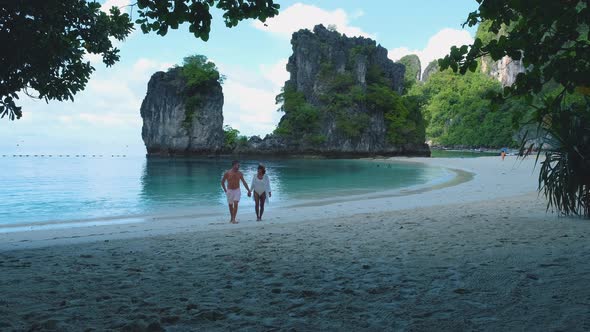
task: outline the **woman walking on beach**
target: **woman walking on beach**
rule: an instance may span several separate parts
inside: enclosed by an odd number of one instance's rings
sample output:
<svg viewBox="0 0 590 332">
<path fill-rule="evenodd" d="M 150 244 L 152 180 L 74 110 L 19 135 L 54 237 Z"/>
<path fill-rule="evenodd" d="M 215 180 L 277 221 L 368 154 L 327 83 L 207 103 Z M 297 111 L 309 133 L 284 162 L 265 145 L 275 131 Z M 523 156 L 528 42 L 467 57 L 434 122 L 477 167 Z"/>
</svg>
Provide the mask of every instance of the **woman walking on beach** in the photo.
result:
<svg viewBox="0 0 590 332">
<path fill-rule="evenodd" d="M 260 163 L 257 169 L 257 174 L 253 178 L 250 187 L 254 194 L 255 207 L 255 211 L 257 216 L 257 221 L 262 221 L 262 216 L 264 212 L 264 207 L 267 196 L 270 197 L 272 196 L 271 192 L 270 181 L 266 172 L 265 166 Z M 247 195 L 250 196 L 250 191 Z"/>
</svg>

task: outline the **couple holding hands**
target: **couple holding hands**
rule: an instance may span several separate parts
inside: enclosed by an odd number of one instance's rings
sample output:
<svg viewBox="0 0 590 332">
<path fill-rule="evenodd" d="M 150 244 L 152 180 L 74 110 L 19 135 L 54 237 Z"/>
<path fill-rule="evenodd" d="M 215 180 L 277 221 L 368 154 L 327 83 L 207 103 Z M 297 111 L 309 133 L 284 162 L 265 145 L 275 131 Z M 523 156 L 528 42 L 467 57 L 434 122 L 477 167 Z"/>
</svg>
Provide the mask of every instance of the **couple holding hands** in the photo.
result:
<svg viewBox="0 0 590 332">
<path fill-rule="evenodd" d="M 239 161 L 235 160 L 232 163 L 232 168 L 224 173 L 221 183 L 222 188 L 226 194 L 230 212 L 230 223 L 237 224 L 236 217 L 237 214 L 239 201 L 241 196 L 240 181 L 243 183 L 248 192 L 248 198 L 254 193 L 255 209 L 257 221 L 262 221 L 262 217 L 264 210 L 264 205 L 267 198 L 272 196 L 271 191 L 269 178 L 266 174 L 265 166 L 260 163 L 257 169 L 257 174 L 253 177 L 250 188 L 243 177 L 243 173 L 239 171 Z"/>
</svg>

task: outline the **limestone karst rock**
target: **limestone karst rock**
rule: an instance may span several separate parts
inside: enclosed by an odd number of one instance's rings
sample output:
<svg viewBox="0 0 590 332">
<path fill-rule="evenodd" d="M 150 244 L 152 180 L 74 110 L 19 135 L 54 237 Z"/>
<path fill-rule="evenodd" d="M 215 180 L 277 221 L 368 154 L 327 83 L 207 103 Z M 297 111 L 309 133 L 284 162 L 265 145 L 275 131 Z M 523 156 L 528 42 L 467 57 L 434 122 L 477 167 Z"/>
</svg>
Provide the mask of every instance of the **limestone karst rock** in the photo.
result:
<svg viewBox="0 0 590 332">
<path fill-rule="evenodd" d="M 174 68 L 166 72 L 157 72 L 153 74 L 148 84 L 147 94 L 142 103 L 140 112 L 143 120 L 142 137 L 149 155 L 193 155 L 217 153 L 222 150 L 224 142 L 222 109 L 224 100 L 221 86 L 218 81 L 213 80 L 192 91 L 187 91 L 186 83 L 181 74 L 179 68 Z M 198 103 L 194 106 L 187 102 L 189 96 L 197 99 Z"/>
<path fill-rule="evenodd" d="M 504 88 L 506 86 L 511 86 L 515 81 L 518 74 L 525 71 L 524 65 L 521 60 L 514 60 L 508 56 L 504 56 L 503 58 L 497 61 L 493 61 L 489 58 L 482 59 L 481 64 L 481 71 L 486 74 L 494 78 L 500 82 Z"/>
<path fill-rule="evenodd" d="M 414 54 L 410 54 L 400 58 L 397 62 L 404 65 L 406 69 L 405 70 L 405 77 L 406 81 L 420 81 L 421 77 L 421 64 L 420 60 L 418 56 Z"/>
<path fill-rule="evenodd" d="M 318 24 L 312 31 L 306 29 L 295 32 L 291 41 L 293 52 L 286 66 L 290 76 L 284 87 L 284 98 L 288 98 L 287 94 L 296 95 L 312 113 L 317 115 L 317 127 L 309 128 L 285 134 L 280 132 L 290 123 L 308 121 L 299 119 L 297 114 L 286 109 L 275 133 L 256 143 L 257 149 L 250 145 L 241 148 L 242 152 L 269 150 L 301 154 L 340 155 L 389 155 L 402 154 L 429 155 L 430 151 L 424 143 L 424 134 L 408 135 L 414 128 L 401 128 L 400 141 L 391 142 L 388 123 L 384 112 L 370 107 L 371 100 L 367 101 L 372 80 L 379 80 L 381 87 L 401 94 L 403 90 L 405 67 L 388 59 L 387 50 L 371 39 L 360 37 L 348 37 Z"/>
<path fill-rule="evenodd" d="M 437 60 L 433 60 L 428 64 L 423 73 L 421 78 L 422 82 L 426 82 L 430 76 L 434 73 L 439 71 L 440 69 Z"/>
</svg>

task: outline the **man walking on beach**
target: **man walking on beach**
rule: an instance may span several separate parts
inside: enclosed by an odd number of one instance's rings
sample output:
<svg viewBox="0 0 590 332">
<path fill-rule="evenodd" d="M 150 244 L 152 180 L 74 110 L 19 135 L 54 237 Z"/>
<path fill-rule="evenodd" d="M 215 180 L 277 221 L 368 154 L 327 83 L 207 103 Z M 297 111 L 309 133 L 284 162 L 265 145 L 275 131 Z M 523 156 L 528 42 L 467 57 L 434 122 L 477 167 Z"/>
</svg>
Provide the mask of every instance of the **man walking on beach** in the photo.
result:
<svg viewBox="0 0 590 332">
<path fill-rule="evenodd" d="M 240 198 L 241 194 L 240 185 L 240 179 L 250 195 L 250 189 L 248 185 L 244 179 L 242 172 L 239 171 L 239 161 L 235 160 L 232 163 L 232 168 L 224 173 L 223 177 L 221 181 L 221 185 L 223 189 L 226 194 L 230 212 L 230 223 L 237 224 L 236 217 L 238 209 L 238 205 Z M 225 183 L 227 180 L 227 189 Z"/>
</svg>

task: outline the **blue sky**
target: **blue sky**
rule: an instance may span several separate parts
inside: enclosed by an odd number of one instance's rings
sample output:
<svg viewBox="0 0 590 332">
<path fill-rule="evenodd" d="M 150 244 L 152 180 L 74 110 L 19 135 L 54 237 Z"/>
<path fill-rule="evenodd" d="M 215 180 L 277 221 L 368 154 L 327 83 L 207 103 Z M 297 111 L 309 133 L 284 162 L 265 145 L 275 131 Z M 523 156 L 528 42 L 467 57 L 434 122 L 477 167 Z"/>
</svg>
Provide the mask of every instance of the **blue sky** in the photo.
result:
<svg viewBox="0 0 590 332">
<path fill-rule="evenodd" d="M 106 68 L 94 54 L 86 57 L 96 68 L 85 91 L 78 94 L 73 102 L 45 102 L 22 96 L 23 118 L 13 122 L 2 119 L 0 123 L 0 154 L 25 153 L 57 154 L 62 153 L 122 153 L 140 155 L 145 153 L 141 135 L 141 120 L 139 109 L 152 73 L 180 63 L 185 55 L 204 54 L 215 62 L 227 79 L 223 86 L 225 99 L 224 122 L 240 130 L 242 134 L 263 136 L 273 130 L 280 117 L 273 99 L 288 76 L 284 66 L 291 52 L 290 34 L 301 28 L 310 28 L 319 23 L 336 25 L 338 30 L 348 35 L 358 35 L 372 38 L 388 50 L 393 61 L 408 53 L 418 54 L 423 62 L 423 69 L 429 61 L 441 56 L 453 45 L 469 43 L 474 33 L 474 28 L 462 30 L 461 26 L 469 13 L 477 8 L 476 0 L 458 0 L 446 1 L 424 0 L 403 1 L 391 0 L 346 0 L 286 1 L 278 0 L 282 10 L 278 16 L 267 21 L 268 28 L 255 21 L 244 21 L 234 28 L 226 28 L 219 12 L 215 11 L 209 42 L 203 42 L 194 38 L 186 26 L 170 31 L 166 37 L 134 31 L 123 43 L 116 43 L 121 50 L 121 61 L 111 68 Z M 102 2 L 104 8 L 129 4 L 131 0 L 107 0 Z"/>
</svg>

